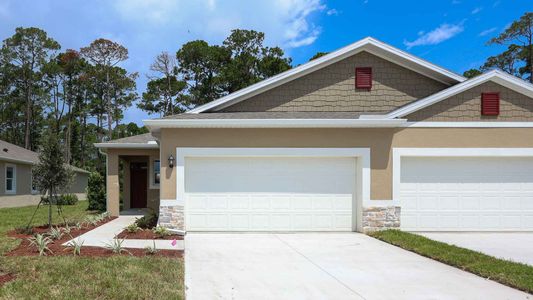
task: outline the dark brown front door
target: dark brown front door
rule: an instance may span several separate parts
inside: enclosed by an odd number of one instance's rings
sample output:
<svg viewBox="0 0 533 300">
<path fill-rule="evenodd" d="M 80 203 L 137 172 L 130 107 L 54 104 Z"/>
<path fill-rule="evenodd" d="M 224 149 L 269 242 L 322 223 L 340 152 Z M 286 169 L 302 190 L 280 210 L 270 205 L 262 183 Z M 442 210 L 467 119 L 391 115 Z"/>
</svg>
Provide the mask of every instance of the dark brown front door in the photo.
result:
<svg viewBox="0 0 533 300">
<path fill-rule="evenodd" d="M 141 162 L 131 162 L 130 165 L 130 190 L 131 204 L 131 208 L 147 208 L 147 163 Z"/>
</svg>

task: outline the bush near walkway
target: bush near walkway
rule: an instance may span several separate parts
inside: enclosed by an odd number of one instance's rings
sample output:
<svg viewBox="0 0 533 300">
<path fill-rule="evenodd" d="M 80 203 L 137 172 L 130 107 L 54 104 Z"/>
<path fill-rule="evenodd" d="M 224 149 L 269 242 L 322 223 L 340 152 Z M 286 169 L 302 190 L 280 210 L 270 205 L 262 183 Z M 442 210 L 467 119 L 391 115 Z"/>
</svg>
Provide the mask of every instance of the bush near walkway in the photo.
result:
<svg viewBox="0 0 533 300">
<path fill-rule="evenodd" d="M 437 241 L 418 235 L 398 230 L 386 230 L 375 232 L 369 235 L 373 237 L 402 248 L 444 263 L 472 273 L 485 278 L 493 280 L 508 286 L 522 290 L 529 293 L 533 293 L 533 267 L 526 264 L 518 263 L 496 258 L 479 252 L 467 249 Z"/>
</svg>

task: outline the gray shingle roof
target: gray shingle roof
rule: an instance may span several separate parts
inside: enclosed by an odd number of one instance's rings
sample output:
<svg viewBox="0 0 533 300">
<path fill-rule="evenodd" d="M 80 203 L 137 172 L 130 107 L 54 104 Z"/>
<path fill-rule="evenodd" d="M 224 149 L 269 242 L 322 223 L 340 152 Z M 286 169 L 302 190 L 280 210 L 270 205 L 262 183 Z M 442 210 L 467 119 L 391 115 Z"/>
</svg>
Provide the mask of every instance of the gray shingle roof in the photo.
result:
<svg viewBox="0 0 533 300">
<path fill-rule="evenodd" d="M 22 162 L 37 164 L 39 161 L 38 153 L 32 151 L 13 144 L 7 142 L 0 139 L 0 160 L 6 160 Z M 84 172 L 88 173 L 88 171 L 82 169 L 74 166 L 70 166 L 76 171 L 79 172 Z"/>
<path fill-rule="evenodd" d="M 230 112 L 225 113 L 186 113 L 168 116 L 162 119 L 356 119 L 363 113 L 359 112 Z"/>
<path fill-rule="evenodd" d="M 144 133 L 146 134 L 142 134 L 113 140 L 111 140 L 104 143 L 134 143 L 145 144 L 149 142 L 156 141 L 156 139 L 150 134 L 152 133 Z"/>
</svg>

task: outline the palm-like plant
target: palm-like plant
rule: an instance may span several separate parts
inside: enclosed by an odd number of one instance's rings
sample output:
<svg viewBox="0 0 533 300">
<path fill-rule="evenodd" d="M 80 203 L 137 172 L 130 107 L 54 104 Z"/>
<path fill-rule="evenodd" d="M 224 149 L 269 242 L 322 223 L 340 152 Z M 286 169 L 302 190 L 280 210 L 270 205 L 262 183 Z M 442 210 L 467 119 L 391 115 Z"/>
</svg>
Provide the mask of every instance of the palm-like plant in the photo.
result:
<svg viewBox="0 0 533 300">
<path fill-rule="evenodd" d="M 81 254 L 81 249 L 83 245 L 84 241 L 80 239 L 76 239 L 78 240 L 73 240 L 68 243 L 67 246 L 68 248 L 72 249 L 73 253 L 73 255 L 78 256 Z M 69 249 L 64 249 L 67 250 Z"/>
<path fill-rule="evenodd" d="M 118 239 L 116 236 L 110 243 L 106 243 L 105 246 L 105 248 L 111 251 L 116 254 L 120 254 L 124 252 L 127 253 L 132 254 L 122 246 L 124 239 Z"/>
<path fill-rule="evenodd" d="M 39 256 L 47 255 L 46 254 L 46 252 L 53 253 L 48 247 L 49 244 L 53 242 L 50 238 L 44 235 L 40 234 L 37 234 L 33 237 L 28 239 L 30 243 L 30 245 L 35 246 L 36 246 L 39 252 Z"/>
<path fill-rule="evenodd" d="M 61 229 L 57 227 L 51 227 L 47 234 L 48 236 L 54 240 L 60 240 L 63 235 L 63 233 Z"/>
</svg>

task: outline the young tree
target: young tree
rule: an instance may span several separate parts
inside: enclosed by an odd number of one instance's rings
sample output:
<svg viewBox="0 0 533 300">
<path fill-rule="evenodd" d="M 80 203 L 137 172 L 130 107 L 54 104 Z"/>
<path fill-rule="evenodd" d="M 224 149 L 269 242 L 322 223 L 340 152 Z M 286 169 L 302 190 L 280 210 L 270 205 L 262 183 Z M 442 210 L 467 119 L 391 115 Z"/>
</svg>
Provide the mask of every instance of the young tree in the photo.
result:
<svg viewBox="0 0 533 300">
<path fill-rule="evenodd" d="M 533 84 L 533 12 L 526 12 L 520 19 L 515 21 L 498 36 L 490 40 L 487 44 L 510 44 L 508 50 L 495 58 L 496 62 L 487 62 L 498 67 L 498 65 L 503 65 L 508 68 L 510 65 L 513 70 L 517 60 L 523 62 L 522 66 L 518 68 L 516 74 L 526 78 Z"/>
<path fill-rule="evenodd" d="M 18 27 L 14 35 L 3 41 L 2 50 L 2 55 L 13 67 L 14 74 L 12 78 L 16 83 L 16 87 L 19 91 L 21 98 L 23 98 L 25 103 L 24 112 L 24 148 L 29 149 L 35 148 L 32 144 L 32 128 L 35 128 L 35 122 L 34 117 L 37 115 L 34 110 L 38 102 L 44 94 L 40 82 L 42 76 L 41 69 L 50 59 L 55 51 L 61 48 L 59 43 L 49 37 L 45 31 L 35 27 L 26 28 Z"/>
<path fill-rule="evenodd" d="M 74 178 L 74 174 L 70 167 L 66 164 L 64 157 L 64 152 L 59 141 L 57 132 L 50 130 L 43 136 L 43 140 L 41 148 L 39 152 L 39 162 L 35 167 L 33 171 L 33 178 L 35 185 L 43 197 L 48 197 L 48 224 L 50 228 L 52 224 L 52 206 L 55 202 L 57 206 L 59 214 L 62 211 L 58 201 L 58 196 L 68 190 Z"/>
</svg>

